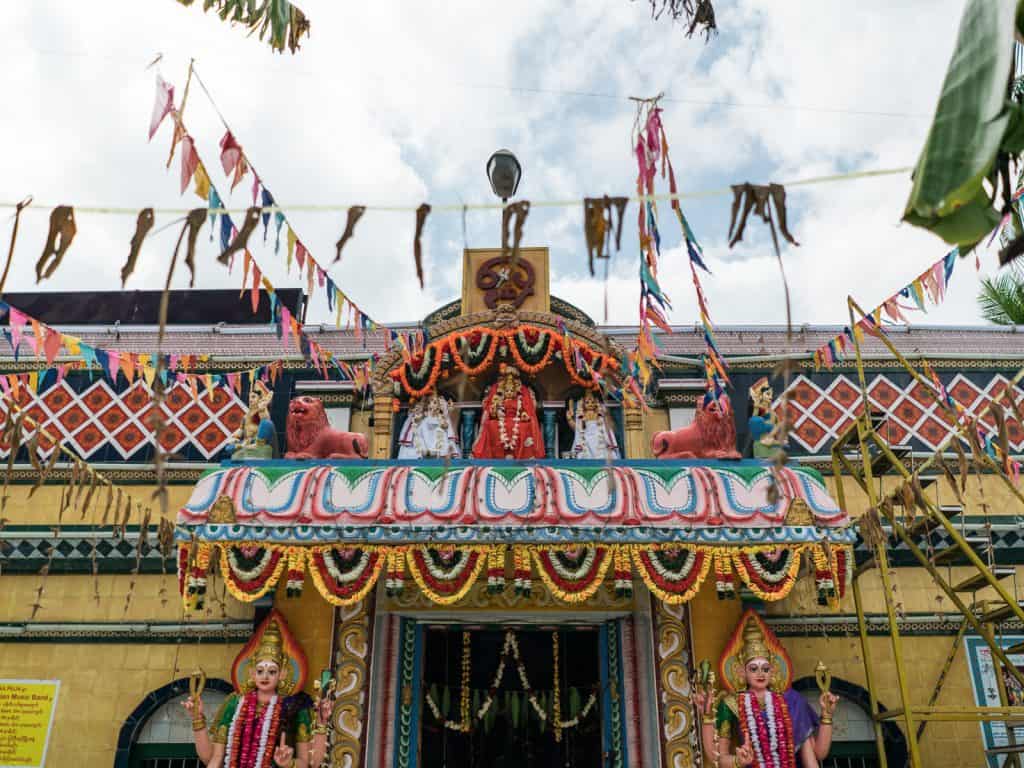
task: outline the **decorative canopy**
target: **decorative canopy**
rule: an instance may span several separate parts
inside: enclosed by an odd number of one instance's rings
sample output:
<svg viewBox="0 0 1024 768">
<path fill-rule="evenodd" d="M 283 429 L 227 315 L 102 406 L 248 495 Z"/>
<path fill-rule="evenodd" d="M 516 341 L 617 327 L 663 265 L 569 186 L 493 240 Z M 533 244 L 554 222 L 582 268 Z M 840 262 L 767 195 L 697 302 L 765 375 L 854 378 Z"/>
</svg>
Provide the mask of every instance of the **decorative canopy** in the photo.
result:
<svg viewBox="0 0 1024 768">
<path fill-rule="evenodd" d="M 289 596 L 302 592 L 307 573 L 323 598 L 335 605 L 351 605 L 366 596 L 382 579 L 389 594 L 404 590 L 408 574 L 429 600 L 446 605 L 460 601 L 484 574 L 490 591 L 502 591 L 509 580 L 518 592 L 529 592 L 535 574 L 557 599 L 573 604 L 589 600 L 606 581 L 621 595 L 631 594 L 635 574 L 661 600 L 675 604 L 690 600 L 713 571 L 718 595 L 731 598 L 741 583 L 763 600 L 780 600 L 792 590 L 803 557 L 813 562 L 819 598 L 823 604 L 842 595 L 850 573 L 849 547 L 855 536 L 846 515 L 829 496 L 819 473 L 805 468 L 784 468 L 774 478 L 770 467 L 755 461 L 474 462 L 388 461 L 332 462 L 253 461 L 207 471 L 178 515 L 179 585 L 188 606 L 202 603 L 209 567 L 218 562 L 228 590 L 239 600 L 255 601 L 285 579 Z M 768 502 L 771 483 L 777 482 L 778 500 Z"/>
</svg>

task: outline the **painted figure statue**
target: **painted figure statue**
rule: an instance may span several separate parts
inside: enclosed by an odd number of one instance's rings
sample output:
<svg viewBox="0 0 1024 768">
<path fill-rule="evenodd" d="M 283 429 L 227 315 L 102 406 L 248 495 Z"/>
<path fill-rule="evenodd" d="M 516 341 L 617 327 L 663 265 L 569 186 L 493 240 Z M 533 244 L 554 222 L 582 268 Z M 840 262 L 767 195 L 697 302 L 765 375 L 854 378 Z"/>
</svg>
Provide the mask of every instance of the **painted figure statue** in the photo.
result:
<svg viewBox="0 0 1024 768">
<path fill-rule="evenodd" d="M 753 457 L 758 458 L 772 458 L 780 447 L 779 435 L 780 427 L 777 417 L 772 411 L 773 391 L 766 377 L 762 377 L 749 390 L 751 405 L 751 414 L 748 424 L 753 442 Z"/>
<path fill-rule="evenodd" d="M 657 459 L 690 459 L 701 458 L 724 459 L 737 459 L 742 457 L 736 449 L 736 432 L 730 400 L 724 395 L 714 399 L 706 395 L 699 404 L 693 422 L 673 431 L 662 431 L 655 433 L 652 439 L 652 452 Z"/>
<path fill-rule="evenodd" d="M 614 431 L 609 423 L 604 405 L 593 392 L 588 390 L 579 400 L 569 402 L 566 413 L 569 426 L 574 430 L 574 438 L 570 456 L 575 459 L 616 459 L 621 457 Z"/>
<path fill-rule="evenodd" d="M 274 395 L 261 380 L 255 380 L 250 390 L 248 406 L 241 425 L 231 438 L 231 450 L 230 455 L 233 460 L 274 458 L 276 439 L 276 430 L 268 412 Z"/>
<path fill-rule="evenodd" d="M 398 459 L 443 458 L 457 458 L 461 456 L 461 449 L 454 425 L 455 418 L 448 400 L 435 392 L 421 399 L 411 408 L 399 438 Z"/>
<path fill-rule="evenodd" d="M 828 690 L 828 683 L 819 679 L 821 716 L 817 715 L 801 694 L 791 689 L 792 664 L 785 650 L 757 614 L 749 609 L 742 617 L 719 662 L 719 675 L 728 692 L 714 694 L 714 673 L 696 681 L 694 700 L 702 716 L 702 744 L 713 765 L 725 768 L 736 766 L 755 766 L 759 768 L 815 768 L 827 757 L 832 741 L 832 718 L 839 698 Z"/>
<path fill-rule="evenodd" d="M 307 396 L 300 396 L 292 399 L 289 405 L 286 426 L 287 445 L 288 451 L 284 457 L 288 459 L 345 459 L 366 458 L 368 454 L 368 444 L 365 434 L 342 431 L 331 427 L 322 403 L 318 398 Z"/>
<path fill-rule="evenodd" d="M 208 728 L 200 696 L 203 682 L 194 687 L 184 705 L 192 719 L 196 752 L 207 768 L 308 768 L 320 765 L 327 751 L 327 724 L 333 704 L 329 696 L 316 704 L 301 690 L 307 674 L 305 655 L 292 636 L 281 614 L 275 609 L 260 626 L 253 637 L 236 658 L 231 677 L 237 691 L 229 695 Z"/>
<path fill-rule="evenodd" d="M 537 413 L 537 402 L 533 391 L 522 382 L 519 370 L 513 366 L 502 364 L 499 370 L 499 378 L 489 389 L 483 403 L 483 415 L 480 432 L 473 447 L 472 456 L 478 459 L 541 459 L 545 457 L 545 448 Z"/>
</svg>

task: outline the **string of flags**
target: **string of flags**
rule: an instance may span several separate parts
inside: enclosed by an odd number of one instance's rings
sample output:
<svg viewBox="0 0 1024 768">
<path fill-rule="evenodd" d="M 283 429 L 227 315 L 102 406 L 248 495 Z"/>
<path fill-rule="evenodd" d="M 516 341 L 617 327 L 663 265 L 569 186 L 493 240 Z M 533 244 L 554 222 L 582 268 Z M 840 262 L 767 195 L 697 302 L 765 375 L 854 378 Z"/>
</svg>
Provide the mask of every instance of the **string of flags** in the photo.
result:
<svg viewBox="0 0 1024 768">
<path fill-rule="evenodd" d="M 275 289 L 247 247 L 248 239 L 262 219 L 265 237 L 271 214 L 263 213 L 256 207 L 250 208 L 241 227 L 235 225 L 228 212 L 216 213 L 223 208 L 222 199 L 174 103 L 174 89 L 158 75 L 156 98 L 150 126 L 150 137 L 154 136 L 162 121 L 170 114 L 175 125 L 171 149 L 171 158 L 177 144 L 181 143 L 181 194 L 192 185 L 194 193 L 207 204 L 212 229 L 218 229 L 218 215 L 221 250 L 220 261 L 230 265 L 236 252 L 242 251 L 243 257 L 242 293 L 249 290 L 253 312 L 257 312 L 260 289 L 267 293 L 278 338 L 286 348 L 292 340 L 303 358 L 326 379 L 331 379 L 331 370 L 362 387 L 369 385 L 371 360 L 354 366 L 335 357 L 305 333 L 299 320 L 277 296 Z M 330 280 L 329 301 L 340 294 L 354 314 L 356 338 L 364 338 L 364 332 L 377 330 L 378 326 L 338 291 Z M 225 162 L 222 145 L 222 164 L 234 174 L 239 174 L 239 164 L 247 164 L 239 148 L 237 152 L 229 145 L 225 148 L 230 159 Z M 295 255 L 305 261 L 306 250 L 288 227 L 289 258 Z M 340 328 L 343 306 L 340 297 L 336 304 L 336 323 Z M 400 335 L 386 328 L 386 344 Z M 320 270 L 318 276 L 322 287 L 327 287 L 328 277 Z M 312 282 L 315 266 L 309 261 L 308 274 Z M 254 198 L 260 193 L 259 183 L 253 185 Z M 279 234 L 284 219 L 282 213 L 277 229 Z"/>
<path fill-rule="evenodd" d="M 813 358 L 815 370 L 819 370 L 823 367 L 830 370 L 835 363 L 846 359 L 855 340 L 863 342 L 863 333 L 876 335 L 884 322 L 910 323 L 904 312 L 911 311 L 927 312 L 927 304 L 938 305 L 944 300 L 948 284 L 959 256 L 959 249 L 955 247 L 910 282 L 869 312 L 851 328 L 847 325 L 843 331 L 819 347 L 814 353 Z"/>
</svg>

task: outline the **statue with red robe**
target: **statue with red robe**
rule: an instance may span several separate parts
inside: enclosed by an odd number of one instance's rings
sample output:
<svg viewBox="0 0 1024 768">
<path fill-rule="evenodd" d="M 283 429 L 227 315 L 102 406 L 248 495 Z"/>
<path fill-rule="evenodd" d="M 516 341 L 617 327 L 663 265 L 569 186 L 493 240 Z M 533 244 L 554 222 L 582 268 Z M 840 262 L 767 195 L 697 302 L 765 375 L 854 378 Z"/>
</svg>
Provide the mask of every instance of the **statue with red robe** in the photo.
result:
<svg viewBox="0 0 1024 768">
<path fill-rule="evenodd" d="M 480 432 L 472 450 L 472 457 L 479 459 L 513 459 L 517 460 L 545 458 L 545 447 L 537 413 L 537 403 L 533 391 L 522 382 L 519 370 L 513 366 L 502 364 L 499 370 L 499 378 L 489 389 L 483 403 L 483 414 Z"/>
</svg>

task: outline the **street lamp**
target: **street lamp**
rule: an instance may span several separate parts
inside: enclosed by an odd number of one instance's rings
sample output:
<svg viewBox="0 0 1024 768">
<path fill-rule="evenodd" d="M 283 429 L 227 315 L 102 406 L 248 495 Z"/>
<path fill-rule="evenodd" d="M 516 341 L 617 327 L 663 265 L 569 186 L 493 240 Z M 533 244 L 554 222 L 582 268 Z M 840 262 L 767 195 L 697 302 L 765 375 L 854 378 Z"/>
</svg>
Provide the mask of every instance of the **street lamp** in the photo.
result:
<svg viewBox="0 0 1024 768">
<path fill-rule="evenodd" d="M 486 172 L 494 193 L 505 202 L 516 193 L 522 174 L 522 169 L 520 163 L 511 151 L 505 149 L 501 149 L 492 154 L 486 165 Z"/>
</svg>

